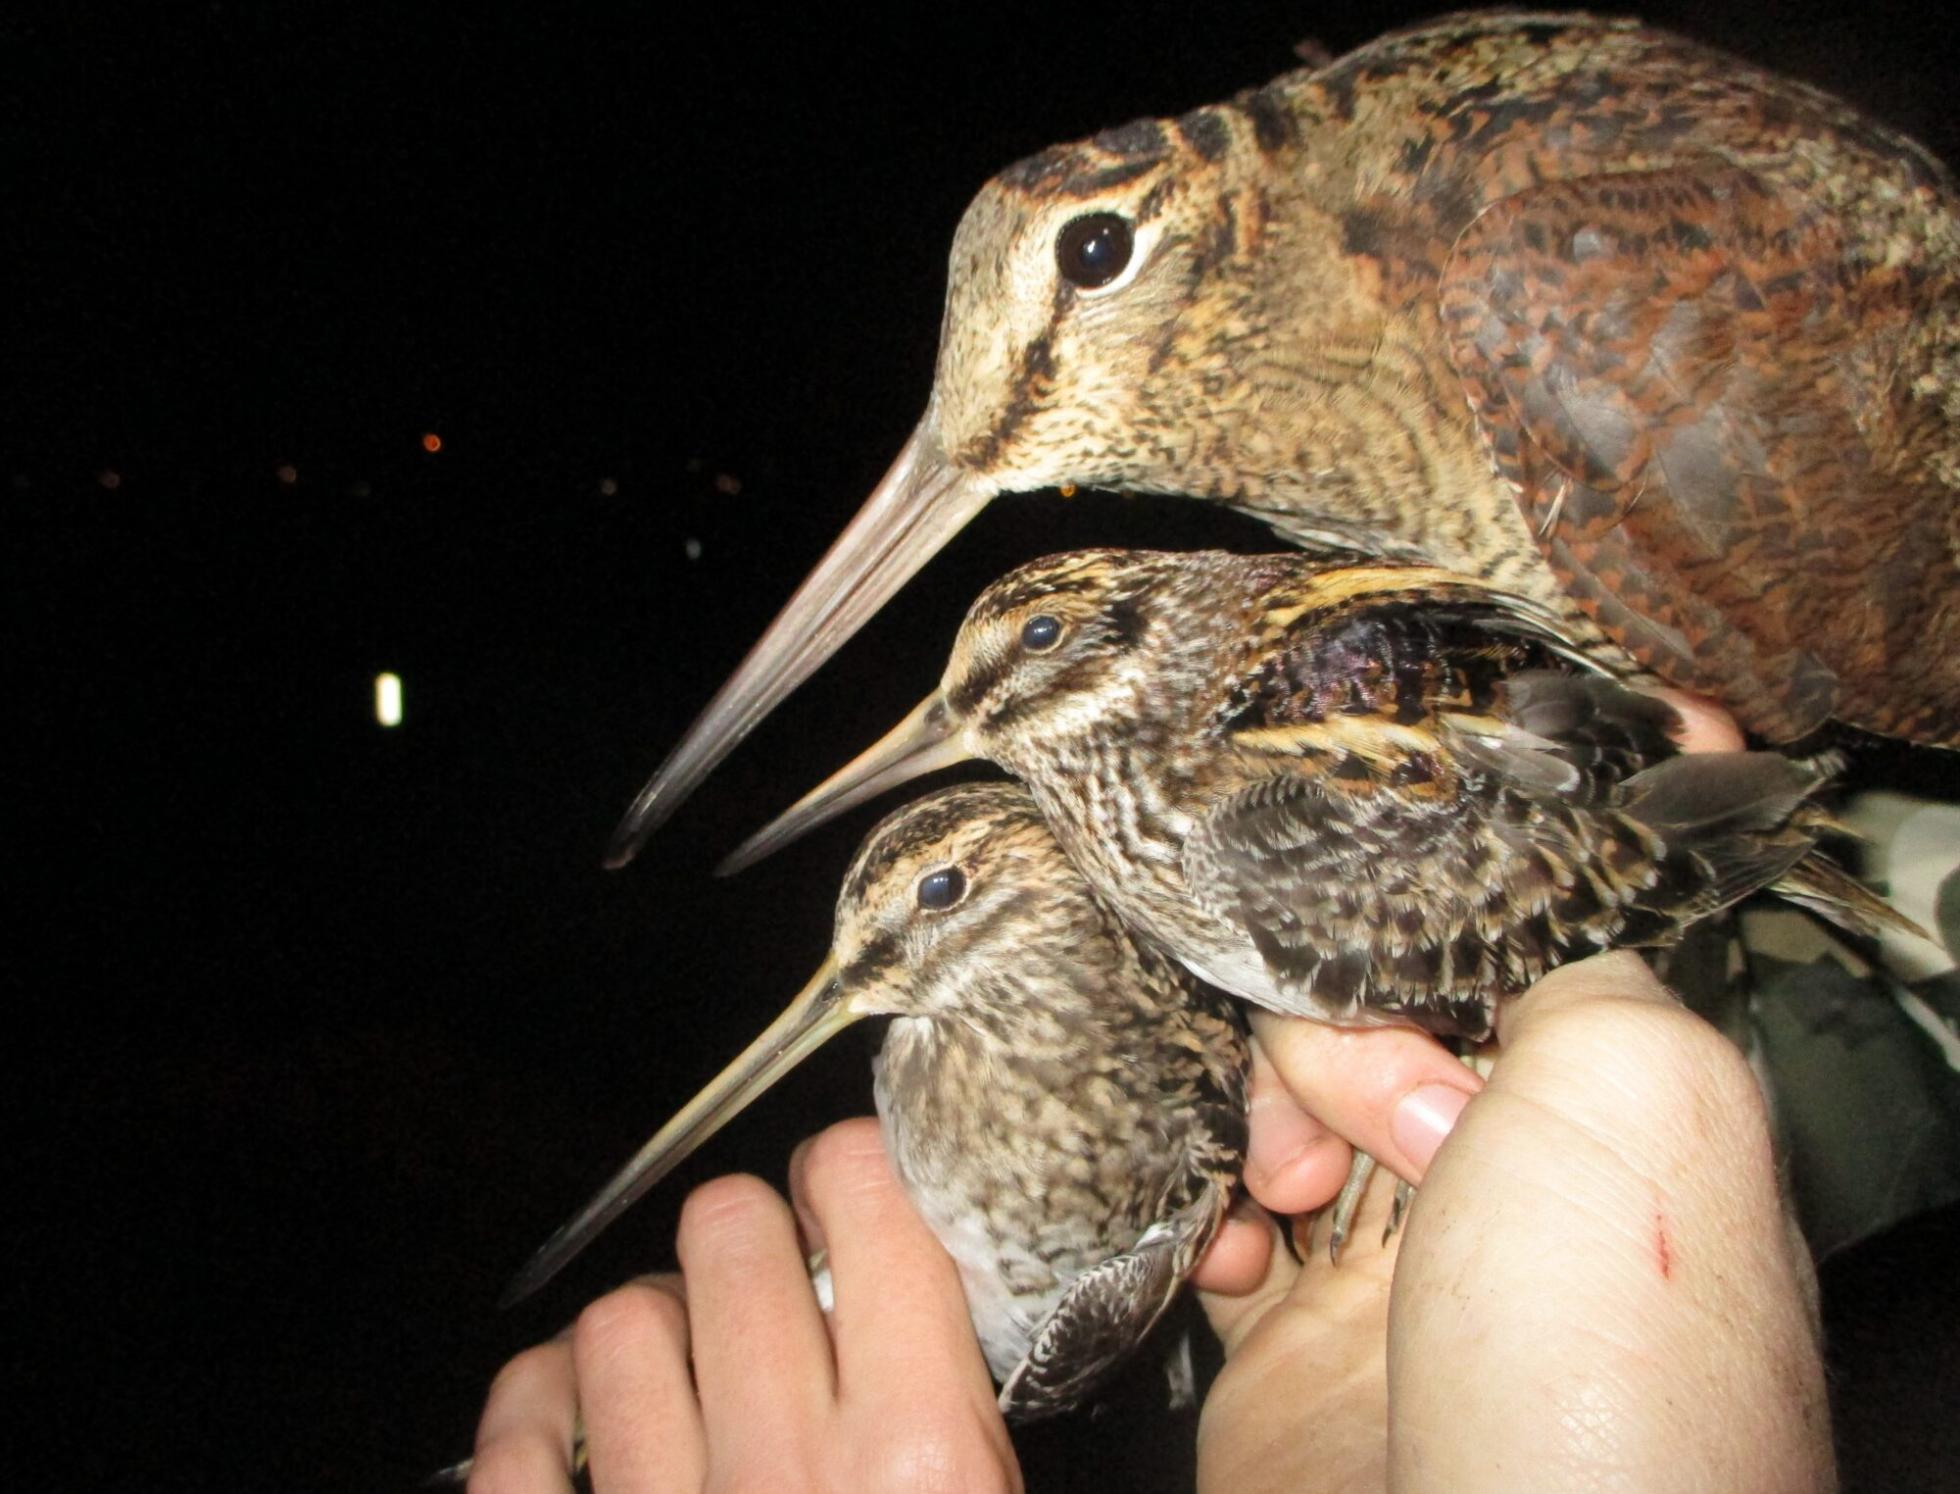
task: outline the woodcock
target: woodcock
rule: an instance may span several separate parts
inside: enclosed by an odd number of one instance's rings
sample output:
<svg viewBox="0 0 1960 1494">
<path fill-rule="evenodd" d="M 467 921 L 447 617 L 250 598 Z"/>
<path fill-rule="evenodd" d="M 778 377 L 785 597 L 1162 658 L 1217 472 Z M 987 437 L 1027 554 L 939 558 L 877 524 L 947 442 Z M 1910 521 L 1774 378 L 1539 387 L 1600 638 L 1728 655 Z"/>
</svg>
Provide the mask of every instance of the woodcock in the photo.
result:
<svg viewBox="0 0 1960 1494">
<path fill-rule="evenodd" d="M 980 756 L 1024 779 L 1069 856 L 1116 911 L 1212 984 L 1277 1011 L 1349 1025 L 1404 1023 L 1479 1040 L 1491 1031 L 1497 1003 L 1563 962 L 1609 947 L 1670 944 L 1691 923 L 1767 886 L 1860 929 L 1902 919 L 1814 851 L 1828 820 L 1810 801 L 1830 767 L 1772 752 L 1680 753 L 1673 708 L 1595 671 L 1560 638 L 1542 608 L 1476 580 L 1421 566 L 1336 566 L 1295 553 L 1266 556 L 1102 550 L 1056 556 L 1021 567 L 985 590 L 966 616 L 941 685 L 896 730 L 746 844 L 729 862 L 740 867 L 846 807 L 921 772 Z"/>
<path fill-rule="evenodd" d="M 1711 695 L 1764 739 L 1793 742 L 1830 719 L 1947 746 L 1960 745 L 1960 206 L 1947 170 L 1921 147 L 1817 90 L 1636 22 L 1578 15 L 1481 13 L 1437 20 L 1175 119 L 1144 120 L 1021 161 L 984 186 L 956 232 L 935 382 L 921 422 L 878 489 L 628 811 L 607 855 L 618 866 L 739 740 L 997 492 L 1073 484 L 1216 499 L 1259 516 L 1290 541 L 1434 563 L 1494 582 L 1547 608 L 1587 650 L 1620 672 Z"/>
<path fill-rule="evenodd" d="M 591 1203 L 547 1242 L 512 1285 L 507 1302 L 539 1288 L 594 1235 L 784 1073 L 838 1030 L 865 1016 L 893 1017 L 875 1066 L 875 1094 L 888 1152 L 909 1196 L 958 1265 L 981 1346 L 997 1379 L 1003 1412 L 1024 1420 L 1077 1405 L 1158 1320 L 1219 1225 L 1238 1179 L 1246 1140 L 1246 1035 L 1234 1007 L 1120 922 L 1063 855 L 1026 790 L 995 782 L 940 791 L 897 811 L 871 832 L 844 879 L 831 955 L 785 1013 L 646 1145 Z"/>
</svg>

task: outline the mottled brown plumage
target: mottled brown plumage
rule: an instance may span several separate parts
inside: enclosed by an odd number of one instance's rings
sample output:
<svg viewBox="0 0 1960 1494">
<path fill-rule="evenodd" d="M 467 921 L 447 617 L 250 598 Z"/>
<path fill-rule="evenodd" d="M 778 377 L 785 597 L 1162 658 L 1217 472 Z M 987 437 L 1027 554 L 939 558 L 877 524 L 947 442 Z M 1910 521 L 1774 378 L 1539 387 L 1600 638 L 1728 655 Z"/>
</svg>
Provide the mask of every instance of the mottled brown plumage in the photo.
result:
<svg viewBox="0 0 1960 1494">
<path fill-rule="evenodd" d="M 1246 1039 L 1236 1009 L 1119 921 L 1064 856 L 1025 789 L 995 782 L 943 790 L 899 810 L 871 832 L 843 882 L 831 957 L 792 1007 L 541 1250 L 512 1287 L 512 1299 L 536 1289 L 623 1209 L 832 1032 L 866 1015 L 893 1017 L 875 1067 L 875 1092 L 888 1152 L 908 1195 L 958 1264 L 979 1338 L 1010 1416 L 1027 1420 L 1078 1405 L 1158 1320 L 1221 1221 L 1237 1180 L 1246 1140 Z"/>
<path fill-rule="evenodd" d="M 982 189 L 956 233 L 935 387 L 918 430 L 873 499 L 632 807 L 608 858 L 618 865 L 724 753 L 994 493 L 1070 483 L 1213 498 L 1257 514 L 1288 539 L 1450 566 L 1532 599 L 1612 669 L 1711 694 L 1771 741 L 1800 739 L 1830 718 L 1948 746 L 1960 744 L 1960 229 L 1953 180 L 1921 147 L 1814 89 L 1638 23 L 1572 15 L 1478 14 L 1432 22 L 1173 120 L 1143 120 L 1014 165 Z"/>
<path fill-rule="evenodd" d="M 968 613 L 940 687 L 902 726 L 737 852 L 743 862 L 875 791 L 950 761 L 983 756 L 1025 779 L 1069 856 L 1127 922 L 1162 943 L 1207 981 L 1274 1010 L 1350 1025 L 1400 1023 L 1482 1039 L 1500 1002 L 1560 963 L 1604 948 L 1669 944 L 1692 922 L 1767 886 L 1858 926 L 1897 917 L 1813 851 L 1827 820 L 1810 802 L 1828 769 L 1774 752 L 1680 753 L 1673 708 L 1596 672 L 1557 632 L 1542 608 L 1474 579 L 1422 566 L 1334 566 L 1299 555 L 1090 551 L 1032 562 L 987 588 Z"/>
</svg>

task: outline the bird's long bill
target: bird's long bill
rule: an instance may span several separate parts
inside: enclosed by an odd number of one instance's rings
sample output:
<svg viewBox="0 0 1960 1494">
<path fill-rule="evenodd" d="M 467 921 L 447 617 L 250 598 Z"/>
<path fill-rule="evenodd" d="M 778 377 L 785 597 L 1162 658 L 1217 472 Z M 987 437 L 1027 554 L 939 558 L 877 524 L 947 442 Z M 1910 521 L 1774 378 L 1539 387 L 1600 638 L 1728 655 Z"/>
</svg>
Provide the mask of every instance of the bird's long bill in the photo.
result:
<svg viewBox="0 0 1960 1494">
<path fill-rule="evenodd" d="M 611 839 L 605 864 L 614 869 L 629 862 L 652 833 L 759 721 L 835 652 L 988 501 L 992 488 L 950 464 L 943 454 L 929 412 L 863 507 L 633 802 Z"/>
<path fill-rule="evenodd" d="M 829 957 L 783 1013 L 748 1048 L 663 1127 L 639 1151 L 595 1197 L 543 1245 L 506 1289 L 501 1304 L 507 1307 L 539 1289 L 618 1216 L 805 1057 L 861 1015 L 847 1004 L 834 960 Z"/>
<path fill-rule="evenodd" d="M 716 867 L 716 875 L 727 876 L 746 869 L 843 812 L 899 784 L 973 757 L 959 731 L 963 723 L 936 690 L 881 740 L 824 781 L 764 827 L 749 837 Z"/>
</svg>

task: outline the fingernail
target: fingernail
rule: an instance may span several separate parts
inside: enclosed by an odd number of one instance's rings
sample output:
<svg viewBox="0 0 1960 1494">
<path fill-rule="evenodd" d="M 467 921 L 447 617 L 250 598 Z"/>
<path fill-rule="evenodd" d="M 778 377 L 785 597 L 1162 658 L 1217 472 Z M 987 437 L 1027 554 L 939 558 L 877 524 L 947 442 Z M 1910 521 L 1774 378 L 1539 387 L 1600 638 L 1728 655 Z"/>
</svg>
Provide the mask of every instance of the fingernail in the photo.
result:
<svg viewBox="0 0 1960 1494">
<path fill-rule="evenodd" d="M 1454 1127 L 1470 1097 L 1461 1090 L 1440 1084 L 1429 1084 L 1412 1091 L 1398 1103 L 1391 1118 L 1391 1135 L 1405 1158 L 1419 1170 L 1426 1170 L 1441 1144 Z"/>
</svg>

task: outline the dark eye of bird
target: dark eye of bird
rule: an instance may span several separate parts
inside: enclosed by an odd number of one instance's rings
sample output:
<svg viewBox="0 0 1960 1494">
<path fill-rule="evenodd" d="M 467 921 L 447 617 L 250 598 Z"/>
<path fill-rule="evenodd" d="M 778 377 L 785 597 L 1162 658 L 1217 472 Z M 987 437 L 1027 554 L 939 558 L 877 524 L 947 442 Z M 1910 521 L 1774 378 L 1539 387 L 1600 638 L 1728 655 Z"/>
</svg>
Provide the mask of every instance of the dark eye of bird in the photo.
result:
<svg viewBox="0 0 1960 1494">
<path fill-rule="evenodd" d="M 1063 226 L 1057 238 L 1056 253 L 1059 268 L 1063 278 L 1080 288 L 1093 289 L 1107 284 L 1120 275 L 1130 262 L 1134 246 L 1133 231 L 1128 221 L 1117 214 L 1103 212 L 1088 214 L 1074 219 Z"/>
<path fill-rule="evenodd" d="M 935 911 L 948 909 L 960 900 L 966 889 L 966 879 L 957 868 L 949 867 L 931 872 L 921 878 L 917 886 L 917 901 L 920 908 Z"/>
<path fill-rule="evenodd" d="M 1023 648 L 1030 651 L 1044 651 L 1054 646 L 1061 634 L 1061 624 L 1058 618 L 1051 615 L 1043 614 L 1028 619 L 1021 630 L 1020 641 Z"/>
</svg>

